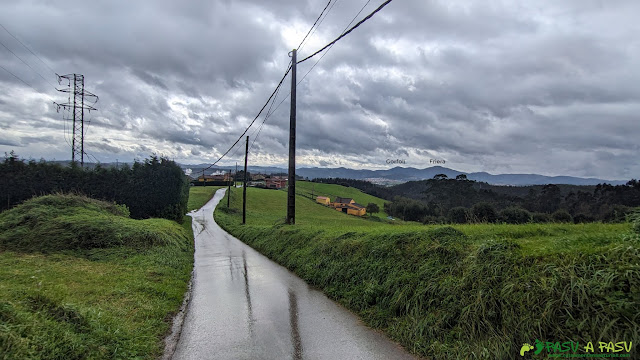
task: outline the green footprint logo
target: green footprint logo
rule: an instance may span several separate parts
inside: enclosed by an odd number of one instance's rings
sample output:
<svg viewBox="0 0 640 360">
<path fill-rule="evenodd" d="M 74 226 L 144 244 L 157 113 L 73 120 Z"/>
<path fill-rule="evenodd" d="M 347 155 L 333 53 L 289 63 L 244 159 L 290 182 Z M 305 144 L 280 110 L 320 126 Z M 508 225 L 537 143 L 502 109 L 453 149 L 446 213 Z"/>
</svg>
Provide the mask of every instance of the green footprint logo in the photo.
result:
<svg viewBox="0 0 640 360">
<path fill-rule="evenodd" d="M 536 349 L 534 353 L 534 355 L 537 355 L 541 353 L 544 348 L 544 344 L 540 341 L 537 339 L 536 338 L 535 343 Z"/>
<path fill-rule="evenodd" d="M 524 356 L 525 353 L 533 349 L 534 347 L 531 345 L 525 342 L 521 348 L 520 353 L 521 356 Z"/>
</svg>

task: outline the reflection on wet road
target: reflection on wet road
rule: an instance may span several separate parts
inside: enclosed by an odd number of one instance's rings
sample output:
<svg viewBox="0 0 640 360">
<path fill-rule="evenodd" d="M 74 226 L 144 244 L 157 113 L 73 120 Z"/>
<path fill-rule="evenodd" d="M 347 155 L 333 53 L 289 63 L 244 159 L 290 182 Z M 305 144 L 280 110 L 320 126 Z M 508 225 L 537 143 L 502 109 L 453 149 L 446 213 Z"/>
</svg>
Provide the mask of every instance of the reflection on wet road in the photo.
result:
<svg viewBox="0 0 640 360">
<path fill-rule="evenodd" d="M 196 246 L 193 291 L 180 339 L 172 359 L 413 359 L 407 353 L 378 333 L 366 327 L 352 314 L 327 298 L 320 292 L 309 287 L 304 281 L 225 232 L 213 220 L 212 211 L 225 193 L 221 188 L 207 205 L 192 214 Z"/>
</svg>

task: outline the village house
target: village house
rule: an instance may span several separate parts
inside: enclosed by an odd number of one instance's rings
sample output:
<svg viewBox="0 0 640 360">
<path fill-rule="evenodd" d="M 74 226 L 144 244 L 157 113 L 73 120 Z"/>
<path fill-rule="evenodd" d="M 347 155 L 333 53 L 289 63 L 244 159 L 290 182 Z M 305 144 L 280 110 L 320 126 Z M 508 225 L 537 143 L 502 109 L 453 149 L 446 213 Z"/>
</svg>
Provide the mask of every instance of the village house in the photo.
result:
<svg viewBox="0 0 640 360">
<path fill-rule="evenodd" d="M 231 180 L 231 175 L 228 173 L 221 173 L 223 174 L 202 175 L 198 176 L 197 181 L 201 182 L 205 181 L 207 182 L 216 181 L 222 181 L 227 182 Z"/>
<path fill-rule="evenodd" d="M 281 189 L 287 186 L 287 178 L 279 177 L 275 176 L 265 177 L 265 184 L 267 188 L 276 189 Z"/>
<path fill-rule="evenodd" d="M 330 204 L 330 198 L 322 196 L 317 196 L 316 198 L 316 202 L 324 205 L 329 206 Z"/>
<path fill-rule="evenodd" d="M 330 203 L 330 206 L 334 208 L 338 211 L 342 211 L 343 212 L 351 215 L 362 216 L 366 214 L 366 207 L 360 204 L 356 203 L 353 199 L 349 198 L 336 197 L 335 201 Z"/>
</svg>

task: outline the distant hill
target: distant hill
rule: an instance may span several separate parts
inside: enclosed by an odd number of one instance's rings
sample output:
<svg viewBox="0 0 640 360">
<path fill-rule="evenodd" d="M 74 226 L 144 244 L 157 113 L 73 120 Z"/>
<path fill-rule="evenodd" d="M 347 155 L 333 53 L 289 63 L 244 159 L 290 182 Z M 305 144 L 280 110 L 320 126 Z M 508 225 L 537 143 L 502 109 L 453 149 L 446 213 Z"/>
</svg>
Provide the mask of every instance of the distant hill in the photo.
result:
<svg viewBox="0 0 640 360">
<path fill-rule="evenodd" d="M 595 185 L 605 183 L 613 185 L 624 185 L 628 180 L 615 180 L 566 176 L 547 176 L 536 174 L 492 174 L 484 172 L 467 173 L 440 166 L 427 167 L 429 168 L 420 169 L 409 167 L 398 167 L 382 170 L 350 169 L 342 167 L 336 168 L 296 168 L 297 176 L 311 179 L 318 178 L 344 178 L 362 180 L 368 180 L 374 183 L 390 182 L 397 183 L 430 179 L 439 174 L 444 174 L 451 178 L 461 174 L 467 175 L 468 179 L 495 185 L 509 185 L 518 186 L 556 184 L 579 185 Z M 257 173 L 272 174 L 289 172 L 286 168 L 263 166 L 248 166 L 249 173 Z M 184 169 L 191 169 L 194 176 L 198 176 L 202 169 L 207 168 L 210 164 L 178 164 Z M 215 166 L 205 171 L 209 174 L 218 171 L 226 172 L 230 170 L 235 171 L 235 166 Z M 100 163 L 104 167 L 122 166 L 126 163 Z M 85 162 L 85 167 L 94 168 L 94 163 Z M 66 165 L 70 161 L 52 161 Z M 237 170 L 242 170 L 240 163 Z"/>
<path fill-rule="evenodd" d="M 628 180 L 611 180 L 591 178 L 585 178 L 566 176 L 547 176 L 535 174 L 501 174 L 495 175 L 484 172 L 466 173 L 451 169 L 439 166 L 435 166 L 423 169 L 397 167 L 386 170 L 360 170 L 341 168 L 305 168 L 297 169 L 297 174 L 304 177 L 315 178 L 324 178 L 333 177 L 357 179 L 380 179 L 397 180 L 405 182 L 419 180 L 430 179 L 439 174 L 444 174 L 451 178 L 464 173 L 469 179 L 496 185 L 514 185 L 518 186 L 525 185 L 562 184 L 577 185 L 596 185 L 602 183 L 617 185 L 625 184 Z"/>
<path fill-rule="evenodd" d="M 438 174 L 444 174 L 451 178 L 464 173 L 469 179 L 496 185 L 515 185 L 513 186 L 556 184 L 581 185 L 595 185 L 603 183 L 614 185 L 623 185 L 629 180 L 614 180 L 591 178 L 584 178 L 568 176 L 547 176 L 535 174 L 499 174 L 495 175 L 484 172 L 467 173 L 440 166 L 427 167 L 429 168 L 419 169 L 408 167 L 395 167 L 390 169 L 380 170 L 350 169 L 342 167 L 336 168 L 300 168 L 296 170 L 297 175 L 310 179 L 319 178 L 343 178 L 363 180 L 368 179 L 377 179 L 377 182 L 384 180 L 403 182 L 431 179 Z M 252 166 L 248 166 L 249 172 L 256 173 L 287 173 L 287 168 Z M 180 165 L 184 168 L 191 168 L 194 174 L 209 165 L 200 164 L 196 165 Z M 215 166 L 206 171 L 214 172 L 218 170 L 226 171 L 231 167 L 219 167 Z M 234 165 L 231 170 L 236 170 Z"/>
</svg>

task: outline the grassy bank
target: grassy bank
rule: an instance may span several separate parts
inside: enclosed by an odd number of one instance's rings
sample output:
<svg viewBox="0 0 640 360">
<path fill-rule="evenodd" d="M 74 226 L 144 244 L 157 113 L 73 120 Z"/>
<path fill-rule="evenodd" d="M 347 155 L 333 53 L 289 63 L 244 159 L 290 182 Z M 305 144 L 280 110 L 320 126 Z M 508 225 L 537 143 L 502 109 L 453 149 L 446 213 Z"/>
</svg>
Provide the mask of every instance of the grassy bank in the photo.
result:
<svg viewBox="0 0 640 360">
<path fill-rule="evenodd" d="M 190 222 L 186 221 L 182 226 L 172 221 L 155 219 L 141 220 L 129 220 L 126 208 L 77 196 L 53 195 L 34 199 L 0 214 L 0 355 L 4 359 L 153 359 L 162 354 L 162 337 L 168 331 L 172 314 L 180 307 L 190 277 L 193 261 L 193 245 Z"/>
<path fill-rule="evenodd" d="M 580 224 L 470 225 L 448 227 L 382 223 L 350 216 L 316 204 L 306 198 L 298 197 L 296 227 L 281 225 L 286 209 L 286 192 L 249 188 L 247 225 L 241 226 L 239 212 L 216 209 L 216 221 L 227 230 L 269 257 L 289 268 L 310 283 L 359 314 L 369 325 L 380 328 L 412 352 L 438 359 L 474 358 L 503 359 L 519 358 L 519 350 L 524 342 L 532 343 L 537 339 L 550 342 L 625 341 L 640 342 L 640 273 L 638 237 L 631 235 L 631 224 Z M 240 196 L 235 196 L 232 208 L 240 208 Z M 633 349 L 632 358 L 638 353 Z"/>
</svg>

